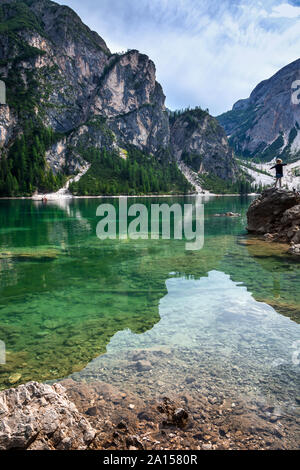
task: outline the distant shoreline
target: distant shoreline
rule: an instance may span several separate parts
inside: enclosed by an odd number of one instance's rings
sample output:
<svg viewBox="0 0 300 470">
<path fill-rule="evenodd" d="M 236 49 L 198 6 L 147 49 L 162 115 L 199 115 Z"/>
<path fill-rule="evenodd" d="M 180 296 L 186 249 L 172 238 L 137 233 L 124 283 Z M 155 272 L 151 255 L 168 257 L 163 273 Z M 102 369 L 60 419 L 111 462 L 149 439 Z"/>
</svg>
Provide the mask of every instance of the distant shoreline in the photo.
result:
<svg viewBox="0 0 300 470">
<path fill-rule="evenodd" d="M 99 199 L 136 198 L 161 198 L 184 197 L 188 196 L 191 197 L 200 197 L 204 198 L 209 197 L 227 197 L 250 196 L 258 196 L 258 193 L 240 194 L 217 194 L 213 193 L 201 194 L 196 194 L 193 193 L 189 194 L 178 194 L 156 195 L 112 195 L 90 196 L 69 196 L 51 197 L 51 195 L 45 195 L 21 197 L 0 197 L 0 200 L 23 200 L 42 201 L 46 196 L 47 202 L 62 200 L 85 199 Z"/>
</svg>

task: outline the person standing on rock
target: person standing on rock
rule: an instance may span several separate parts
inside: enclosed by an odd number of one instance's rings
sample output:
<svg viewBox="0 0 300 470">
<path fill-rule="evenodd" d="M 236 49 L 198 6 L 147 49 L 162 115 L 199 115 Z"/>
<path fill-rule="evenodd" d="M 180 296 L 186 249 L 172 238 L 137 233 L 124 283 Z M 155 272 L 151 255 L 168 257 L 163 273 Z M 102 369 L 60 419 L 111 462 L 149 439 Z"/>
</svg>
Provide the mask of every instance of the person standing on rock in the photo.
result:
<svg viewBox="0 0 300 470">
<path fill-rule="evenodd" d="M 271 169 L 276 169 L 276 174 L 275 189 L 277 186 L 278 181 L 279 183 L 280 189 L 282 186 L 283 170 L 283 166 L 285 166 L 288 164 L 283 163 L 281 159 L 278 158 L 276 161 L 276 165 L 275 165 L 269 169 L 273 170 Z"/>
</svg>

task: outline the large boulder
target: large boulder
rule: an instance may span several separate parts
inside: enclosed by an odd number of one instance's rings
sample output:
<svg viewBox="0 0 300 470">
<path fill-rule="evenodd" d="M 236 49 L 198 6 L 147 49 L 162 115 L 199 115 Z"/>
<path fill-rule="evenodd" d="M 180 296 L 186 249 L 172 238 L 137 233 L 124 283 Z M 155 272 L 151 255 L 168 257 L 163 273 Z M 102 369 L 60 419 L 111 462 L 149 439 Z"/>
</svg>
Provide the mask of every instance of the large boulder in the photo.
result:
<svg viewBox="0 0 300 470">
<path fill-rule="evenodd" d="M 58 449 L 63 450 L 86 449 L 95 437 L 95 432 L 89 423 L 67 396 L 65 388 L 59 384 L 49 385 L 30 382 L 15 389 L 10 389 L 0 392 L 0 450 L 51 450 Z"/>
<path fill-rule="evenodd" d="M 263 234 L 277 234 L 273 239 L 284 241 L 289 241 L 296 237 L 295 242 L 297 238 L 296 232 L 299 230 L 298 224 L 300 224 L 300 196 L 298 193 L 282 189 L 270 188 L 272 189 L 265 190 L 260 197 L 253 201 L 248 210 L 247 216 L 248 224 L 247 229 L 250 233 Z"/>
</svg>

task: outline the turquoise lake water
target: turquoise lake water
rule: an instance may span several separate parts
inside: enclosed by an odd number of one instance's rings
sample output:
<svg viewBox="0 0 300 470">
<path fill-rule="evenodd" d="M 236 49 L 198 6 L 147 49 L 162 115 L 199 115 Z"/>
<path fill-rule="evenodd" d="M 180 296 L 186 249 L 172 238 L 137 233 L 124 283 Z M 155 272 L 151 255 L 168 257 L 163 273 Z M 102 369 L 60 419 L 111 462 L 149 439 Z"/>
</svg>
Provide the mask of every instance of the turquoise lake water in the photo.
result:
<svg viewBox="0 0 300 470">
<path fill-rule="evenodd" d="M 31 380 L 52 381 L 70 377 L 86 381 L 98 378 L 133 390 L 147 387 L 155 393 L 183 387 L 188 376 L 202 384 L 203 392 L 213 384 L 225 392 L 266 399 L 294 411 L 299 403 L 300 319 L 300 262 L 286 254 L 286 246 L 266 243 L 248 236 L 246 230 L 246 212 L 251 200 L 238 197 L 203 198 L 205 218 L 205 243 L 201 251 L 186 251 L 185 240 L 99 240 L 96 235 L 96 210 L 101 201 L 118 207 L 118 199 L 76 199 L 44 203 L 27 200 L 0 200 L 0 340 L 5 343 L 6 364 L 0 364 L 0 387 L 4 389 Z M 137 350 L 152 360 L 152 369 L 139 379 L 131 372 L 132 356 Z M 128 199 L 128 205 L 139 202 L 149 206 L 154 203 L 187 204 L 196 201 L 193 197 L 172 198 Z M 213 216 L 227 211 L 240 212 L 242 217 L 233 218 Z"/>
</svg>

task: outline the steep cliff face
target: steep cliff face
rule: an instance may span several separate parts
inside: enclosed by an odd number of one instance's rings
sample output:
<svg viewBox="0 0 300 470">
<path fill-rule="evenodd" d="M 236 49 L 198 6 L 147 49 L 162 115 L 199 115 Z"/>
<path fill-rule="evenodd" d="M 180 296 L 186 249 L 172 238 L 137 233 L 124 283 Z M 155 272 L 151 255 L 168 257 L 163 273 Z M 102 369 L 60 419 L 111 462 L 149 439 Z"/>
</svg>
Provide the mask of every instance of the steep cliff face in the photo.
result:
<svg viewBox="0 0 300 470">
<path fill-rule="evenodd" d="M 154 153 L 161 147 L 166 148 L 169 142 L 169 133 L 168 116 L 164 108 L 165 97 L 161 87 L 155 80 L 156 72 L 154 63 L 146 56 L 134 50 L 119 57 L 115 55 L 108 63 L 108 73 L 104 73 L 93 103 L 92 111 L 94 115 L 100 114 L 106 117 L 109 126 L 120 139 L 136 146 L 141 149 L 147 149 L 150 153 Z"/>
<path fill-rule="evenodd" d="M 124 157 L 124 149 L 131 146 L 169 165 L 175 154 L 180 158 L 182 154 L 196 153 L 203 159 L 202 169 L 224 178 L 234 177 L 234 160 L 226 139 L 215 120 L 208 116 L 191 129 L 179 129 L 186 124 L 183 116 L 173 123 L 171 138 L 169 116 L 165 108 L 165 97 L 161 85 L 157 83 L 155 65 L 147 56 L 134 50 L 121 54 L 111 54 L 104 40 L 96 33 L 90 30 L 71 9 L 47 0 L 0 0 L 0 79 L 5 82 L 7 90 L 7 105 L 0 105 L 0 150 L 6 161 L 0 157 L 0 194 L 31 194 L 34 190 L 49 187 L 53 189 L 60 184 L 64 176 L 79 171 L 86 163 L 86 150 L 91 149 L 105 150 Z M 54 183 L 51 173 L 63 175 Z M 26 168 L 27 172 L 24 178 L 20 176 Z M 147 188 L 147 180 L 141 184 Z M 42 172 L 48 173 L 44 179 Z M 157 187 L 154 179 L 152 186 Z"/>
<path fill-rule="evenodd" d="M 13 136 L 17 121 L 16 116 L 10 108 L 6 105 L 0 105 L 0 148 L 8 145 L 8 144 L 11 140 Z"/>
<path fill-rule="evenodd" d="M 29 117 L 30 112 L 41 119 L 44 125 L 63 133 L 76 129 L 96 115 L 107 118 L 107 126 L 115 132 L 118 142 L 123 140 L 149 152 L 154 152 L 158 147 L 168 145 L 168 118 L 164 110 L 164 94 L 155 79 L 155 66 L 151 60 L 137 51 L 131 51 L 122 55 L 112 55 L 103 40 L 98 34 L 89 30 L 71 9 L 56 4 L 47 0 L 37 0 L 10 2 L 1 0 L 0 53 L 0 75 L 7 85 L 7 106 L 1 106 L 0 122 L 1 146 L 7 145 L 11 137 L 22 128 L 22 120 Z"/>
<path fill-rule="evenodd" d="M 55 155 L 57 144 L 62 149 L 59 170 L 67 163 L 70 171 L 73 171 L 78 152 L 89 147 L 100 149 L 104 147 L 109 150 L 117 150 L 129 144 L 133 145 L 148 153 L 154 154 L 161 148 L 166 149 L 169 143 L 169 128 L 168 117 L 164 107 L 165 98 L 161 86 L 155 81 L 155 67 L 152 61 L 146 56 L 141 54 L 137 51 L 131 51 L 121 56 L 115 55 L 110 57 L 98 82 L 89 99 L 88 111 L 82 120 L 82 124 L 53 146 L 51 154 Z M 51 161 L 55 162 L 55 156 Z"/>
<path fill-rule="evenodd" d="M 177 159 L 181 160 L 199 174 L 209 173 L 215 175 L 221 179 L 235 181 L 238 175 L 238 167 L 235 161 L 232 149 L 229 146 L 225 132 L 218 122 L 205 111 L 198 109 L 186 111 L 171 120 L 171 142 L 172 148 Z"/>
<path fill-rule="evenodd" d="M 68 131 L 86 120 L 89 114 L 90 104 L 90 96 L 95 87 L 95 80 L 102 74 L 109 54 L 109 50 L 102 39 L 95 34 L 91 33 L 74 12 L 66 7 L 61 7 L 46 0 L 39 1 L 13 2 L 7 4 L 6 0 L 0 2 L 1 10 L 0 49 L 1 53 L 0 72 L 2 79 L 7 83 L 7 102 L 9 106 L 18 116 L 21 125 L 22 118 L 28 118 L 31 112 L 40 117 L 45 124 L 58 131 Z"/>
<path fill-rule="evenodd" d="M 223 114 L 217 118 L 230 138 L 230 143 L 238 154 L 256 157 L 268 161 L 279 155 L 295 159 L 300 156 L 300 92 L 296 93 L 299 88 L 300 70 L 300 58 L 282 69 L 269 79 L 262 82 L 255 88 L 248 99 L 238 101 L 233 107 L 232 111 Z"/>
</svg>

